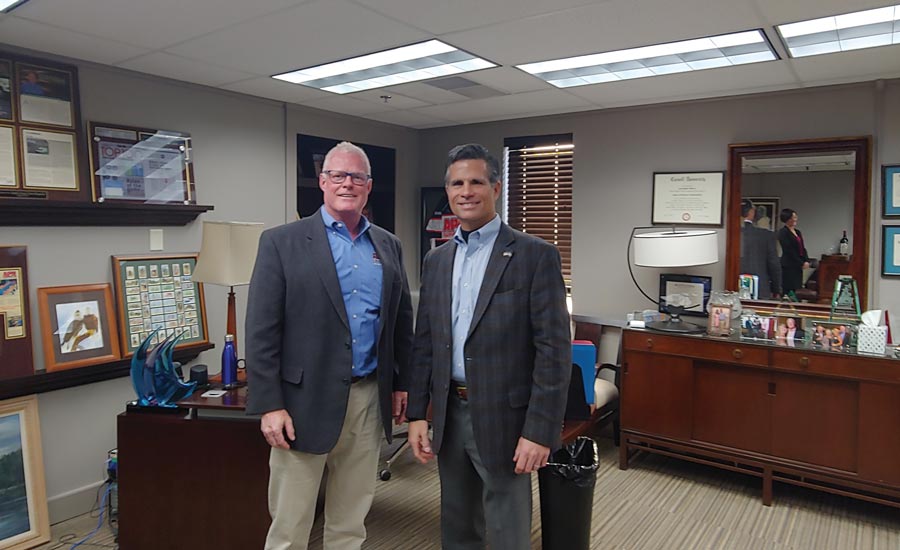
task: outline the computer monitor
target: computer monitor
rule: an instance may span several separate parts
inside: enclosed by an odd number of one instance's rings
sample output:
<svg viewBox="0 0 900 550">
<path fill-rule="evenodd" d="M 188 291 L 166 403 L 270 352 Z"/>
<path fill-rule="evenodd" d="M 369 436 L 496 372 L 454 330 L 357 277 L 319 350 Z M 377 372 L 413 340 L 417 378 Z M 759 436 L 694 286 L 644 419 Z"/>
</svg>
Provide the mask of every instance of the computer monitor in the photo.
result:
<svg viewBox="0 0 900 550">
<path fill-rule="evenodd" d="M 659 311 L 666 313 L 668 304 L 666 297 L 675 294 L 687 296 L 687 306 L 681 315 L 704 317 L 708 315 L 708 304 L 712 283 L 712 278 L 708 276 L 677 274 L 661 274 L 659 288 Z M 681 305 L 674 301 L 673 305 Z"/>
</svg>

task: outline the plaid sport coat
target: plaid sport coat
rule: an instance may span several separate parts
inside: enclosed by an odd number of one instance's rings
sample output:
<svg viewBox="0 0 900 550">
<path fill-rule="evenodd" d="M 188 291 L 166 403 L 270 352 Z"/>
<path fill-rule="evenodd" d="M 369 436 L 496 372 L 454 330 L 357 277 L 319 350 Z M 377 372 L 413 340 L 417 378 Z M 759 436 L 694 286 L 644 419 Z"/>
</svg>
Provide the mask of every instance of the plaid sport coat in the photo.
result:
<svg viewBox="0 0 900 550">
<path fill-rule="evenodd" d="M 486 468 L 495 473 L 512 472 L 514 468 L 513 456 L 520 436 L 553 449 L 559 444 L 571 370 L 571 347 L 569 321 L 559 253 L 555 247 L 539 238 L 514 230 L 504 223 L 495 242 L 476 303 L 464 353 L 468 397 L 477 449 Z M 452 352 L 451 295 L 452 271 L 457 245 L 450 241 L 428 253 L 424 262 L 415 334 L 409 392 L 408 417 L 425 418 L 428 403 L 432 403 L 433 449 L 439 452 L 444 432 L 451 377 Z"/>
</svg>

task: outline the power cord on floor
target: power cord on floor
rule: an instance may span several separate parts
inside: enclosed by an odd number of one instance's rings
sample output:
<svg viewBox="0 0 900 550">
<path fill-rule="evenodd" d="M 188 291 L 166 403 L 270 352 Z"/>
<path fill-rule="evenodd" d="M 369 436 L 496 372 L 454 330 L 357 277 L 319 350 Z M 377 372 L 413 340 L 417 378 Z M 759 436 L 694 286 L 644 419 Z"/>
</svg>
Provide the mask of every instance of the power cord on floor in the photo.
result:
<svg viewBox="0 0 900 550">
<path fill-rule="evenodd" d="M 99 507 L 98 524 L 89 534 L 79 541 L 71 546 L 69 550 L 74 550 L 86 542 L 96 534 L 101 528 L 103 526 L 104 514 L 106 510 L 107 500 L 113 487 L 113 483 L 107 482 L 105 484 L 105 488 Z"/>
</svg>

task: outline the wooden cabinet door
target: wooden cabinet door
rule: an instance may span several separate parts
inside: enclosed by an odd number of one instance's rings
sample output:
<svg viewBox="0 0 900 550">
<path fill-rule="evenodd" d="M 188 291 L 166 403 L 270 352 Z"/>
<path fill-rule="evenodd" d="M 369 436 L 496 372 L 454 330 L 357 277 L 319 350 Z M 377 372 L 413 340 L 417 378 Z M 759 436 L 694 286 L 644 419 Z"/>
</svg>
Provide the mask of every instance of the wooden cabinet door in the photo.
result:
<svg viewBox="0 0 900 550">
<path fill-rule="evenodd" d="M 693 439 L 760 453 L 770 453 L 772 410 L 771 375 L 768 371 L 711 363 L 697 363 L 694 367 Z"/>
<path fill-rule="evenodd" d="M 774 373 L 775 393 L 772 412 L 772 454 L 780 457 L 852 472 L 857 471 L 857 449 L 859 418 L 859 390 L 857 382 L 828 379 L 809 376 Z"/>
<path fill-rule="evenodd" d="M 859 476 L 866 480 L 900 486 L 900 386 L 871 383 L 860 383 L 859 388 L 860 393 L 859 404 L 860 408 L 859 425 Z"/>
<path fill-rule="evenodd" d="M 622 378 L 621 415 L 621 429 L 678 439 L 686 441 L 690 439 L 691 429 L 692 379 L 692 359 L 659 354 L 631 351 L 626 351 Z"/>
</svg>

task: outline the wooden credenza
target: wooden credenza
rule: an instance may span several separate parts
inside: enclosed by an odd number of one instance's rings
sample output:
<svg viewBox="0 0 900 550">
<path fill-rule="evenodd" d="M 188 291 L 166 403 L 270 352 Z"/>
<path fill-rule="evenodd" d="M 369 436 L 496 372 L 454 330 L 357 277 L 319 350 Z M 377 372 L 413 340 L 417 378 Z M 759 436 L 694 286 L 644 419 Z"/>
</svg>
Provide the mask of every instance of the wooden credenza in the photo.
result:
<svg viewBox="0 0 900 550">
<path fill-rule="evenodd" d="M 623 333 L 620 469 L 627 469 L 630 456 L 638 450 L 673 456 L 763 478 L 763 504 L 771 505 L 773 480 L 900 507 L 900 360 L 817 350 L 802 346 L 794 348 L 736 339 L 720 339 L 699 335 L 676 335 L 628 328 Z"/>
</svg>

